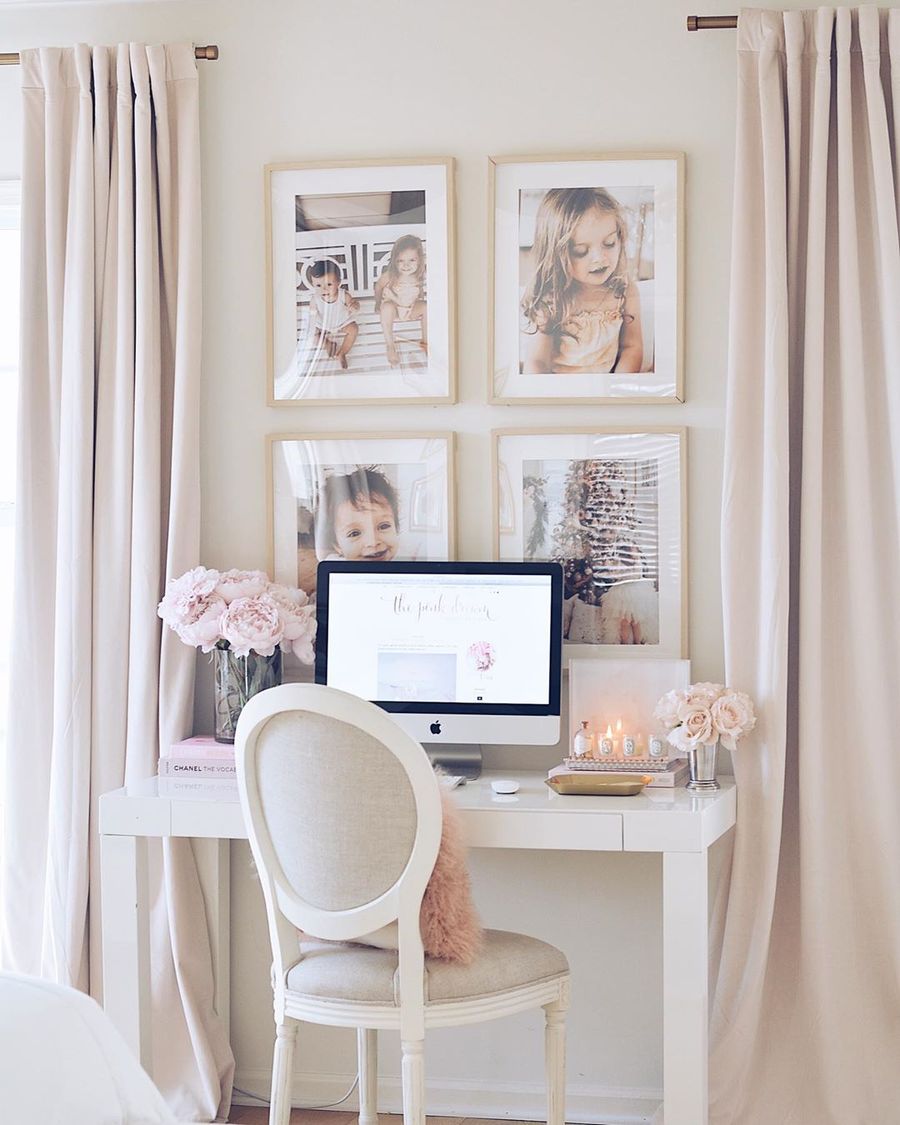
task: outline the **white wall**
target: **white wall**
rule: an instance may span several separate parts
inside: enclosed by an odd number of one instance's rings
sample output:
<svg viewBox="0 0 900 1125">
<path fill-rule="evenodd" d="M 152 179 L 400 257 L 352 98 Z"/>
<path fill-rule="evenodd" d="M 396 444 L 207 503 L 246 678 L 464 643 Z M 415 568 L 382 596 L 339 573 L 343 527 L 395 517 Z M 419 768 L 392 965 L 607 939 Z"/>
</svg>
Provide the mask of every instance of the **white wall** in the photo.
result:
<svg viewBox="0 0 900 1125">
<path fill-rule="evenodd" d="M 222 567 L 266 566 L 264 435 L 273 431 L 402 428 L 454 429 L 459 435 L 460 557 L 490 557 L 489 429 L 497 425 L 675 423 L 689 426 L 690 649 L 695 679 L 717 679 L 723 673 L 718 552 L 735 79 L 733 31 L 687 34 L 684 19 L 696 5 L 668 0 L 503 0 L 340 0 L 339 4 L 304 0 L 184 0 L 180 2 L 4 7 L 0 16 L 0 50 L 80 41 L 179 40 L 220 44 L 221 61 L 201 64 L 205 301 L 203 464 L 203 562 Z M 686 405 L 643 407 L 486 407 L 487 155 L 608 151 L 681 150 L 687 154 Z M 460 403 L 454 407 L 265 407 L 263 164 L 275 161 L 449 155 L 457 157 Z M 618 1121 L 615 1093 L 632 1109 L 661 1088 L 659 861 L 647 856 L 611 857 L 493 853 L 471 857 L 475 892 L 485 923 L 532 932 L 567 949 L 577 981 L 570 1025 L 569 1075 L 573 1109 L 588 1118 Z M 440 1091 L 433 1109 L 540 1111 L 541 1037 L 535 1015 L 496 1025 L 435 1034 L 428 1045 L 428 1071 Z M 264 1088 L 272 1050 L 264 920 L 245 848 L 233 851 L 233 1037 L 240 1085 Z M 313 1077 L 302 1088 L 311 1100 L 338 1088 L 353 1069 L 352 1038 L 342 1031 L 305 1032 L 298 1069 Z M 0 178 L 18 170 L 18 69 L 0 67 Z M 198 722 L 208 719 L 209 672 L 202 664 Z M 397 1053 L 385 1046 L 381 1073 L 397 1078 Z M 559 755 L 531 750 L 528 764 L 551 764 Z M 492 752 L 494 763 L 518 761 L 501 749 Z M 526 1090 L 525 1101 L 502 1089 Z"/>
</svg>

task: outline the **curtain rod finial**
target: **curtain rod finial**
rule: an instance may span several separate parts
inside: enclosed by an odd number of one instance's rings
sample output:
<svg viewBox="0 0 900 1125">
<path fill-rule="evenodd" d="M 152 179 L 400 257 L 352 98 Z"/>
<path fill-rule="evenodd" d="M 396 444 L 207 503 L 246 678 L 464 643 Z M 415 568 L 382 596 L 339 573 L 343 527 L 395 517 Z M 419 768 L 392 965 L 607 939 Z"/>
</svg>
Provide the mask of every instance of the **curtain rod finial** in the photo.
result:
<svg viewBox="0 0 900 1125">
<path fill-rule="evenodd" d="M 195 47 L 195 58 L 199 60 L 210 61 L 216 61 L 219 57 L 219 49 L 217 45 L 208 45 L 206 46 Z"/>
<path fill-rule="evenodd" d="M 698 17 L 695 15 L 689 15 L 686 22 L 688 31 L 698 31 Z"/>
</svg>

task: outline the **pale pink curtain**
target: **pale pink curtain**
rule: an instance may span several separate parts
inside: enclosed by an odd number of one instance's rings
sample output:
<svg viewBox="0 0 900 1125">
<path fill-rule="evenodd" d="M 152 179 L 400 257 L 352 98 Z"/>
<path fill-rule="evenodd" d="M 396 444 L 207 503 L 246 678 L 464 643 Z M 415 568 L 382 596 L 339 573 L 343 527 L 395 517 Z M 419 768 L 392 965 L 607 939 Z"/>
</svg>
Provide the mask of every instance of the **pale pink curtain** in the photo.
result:
<svg viewBox="0 0 900 1125">
<path fill-rule="evenodd" d="M 740 799 L 730 889 L 713 1010 L 711 1120 L 722 1125 L 885 1125 L 900 1120 L 900 759 L 900 531 L 900 259 L 897 119 L 900 108 L 900 11 L 872 8 L 742 12 L 738 32 L 739 93 L 723 531 L 727 680 L 755 695 L 760 711 L 759 729 L 734 755 Z"/>
<path fill-rule="evenodd" d="M 194 653 L 160 628 L 155 609 L 167 579 L 196 564 L 199 550 L 199 417 L 201 262 L 198 78 L 192 46 L 125 46 L 23 51 L 22 336 L 16 547 L 15 649 L 6 782 L 6 836 L 3 849 L 2 960 L 5 967 L 100 993 L 98 795 L 155 771 L 159 746 L 191 731 Z M 222 1025 L 213 1011 L 210 950 L 195 865 L 188 841 L 177 841 L 160 857 L 153 926 L 154 1076 L 180 1118 L 209 1121 L 228 1106 L 233 1060 Z"/>
</svg>

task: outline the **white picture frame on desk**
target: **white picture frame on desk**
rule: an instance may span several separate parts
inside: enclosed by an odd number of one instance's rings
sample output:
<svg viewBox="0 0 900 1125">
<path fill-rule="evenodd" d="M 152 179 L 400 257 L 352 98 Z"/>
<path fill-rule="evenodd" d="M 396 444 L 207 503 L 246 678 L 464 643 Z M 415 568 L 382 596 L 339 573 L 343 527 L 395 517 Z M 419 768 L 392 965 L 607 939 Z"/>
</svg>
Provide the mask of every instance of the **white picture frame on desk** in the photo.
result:
<svg viewBox="0 0 900 1125">
<path fill-rule="evenodd" d="M 669 690 L 687 688 L 690 682 L 690 661 L 686 659 L 636 659 L 628 660 L 608 659 L 602 660 L 571 658 L 568 665 L 569 711 L 569 746 L 582 721 L 586 721 L 597 742 L 609 729 L 614 739 L 621 738 L 621 732 L 635 738 L 638 745 L 648 746 L 650 735 L 664 736 L 664 731 L 654 718 L 654 710 L 659 699 Z M 677 757 L 675 749 L 665 742 L 666 757 Z"/>
</svg>

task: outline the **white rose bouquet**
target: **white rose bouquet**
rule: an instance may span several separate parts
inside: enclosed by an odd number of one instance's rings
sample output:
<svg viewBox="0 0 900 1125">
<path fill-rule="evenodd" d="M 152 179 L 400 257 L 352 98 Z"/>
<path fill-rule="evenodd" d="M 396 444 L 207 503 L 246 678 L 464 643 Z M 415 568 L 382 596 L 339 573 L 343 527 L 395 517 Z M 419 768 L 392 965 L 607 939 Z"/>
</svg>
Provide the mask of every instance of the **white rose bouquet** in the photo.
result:
<svg viewBox="0 0 900 1125">
<path fill-rule="evenodd" d="M 684 753 L 700 744 L 714 744 L 719 738 L 727 749 L 734 750 L 738 740 L 755 727 L 756 719 L 752 702 L 748 695 L 720 684 L 704 682 L 692 685 L 685 689 L 668 691 L 657 703 L 654 716 L 667 730 L 669 743 Z"/>
<path fill-rule="evenodd" d="M 315 608 L 301 590 L 272 583 L 263 571 L 230 570 L 223 572 L 198 566 L 170 583 L 158 608 L 158 616 L 188 645 L 199 646 L 205 654 L 215 649 L 230 649 L 235 656 L 243 657 L 253 652 L 261 656 L 271 656 L 279 646 L 283 652 L 292 652 L 304 664 L 314 663 L 314 641 L 316 630 Z"/>
</svg>

